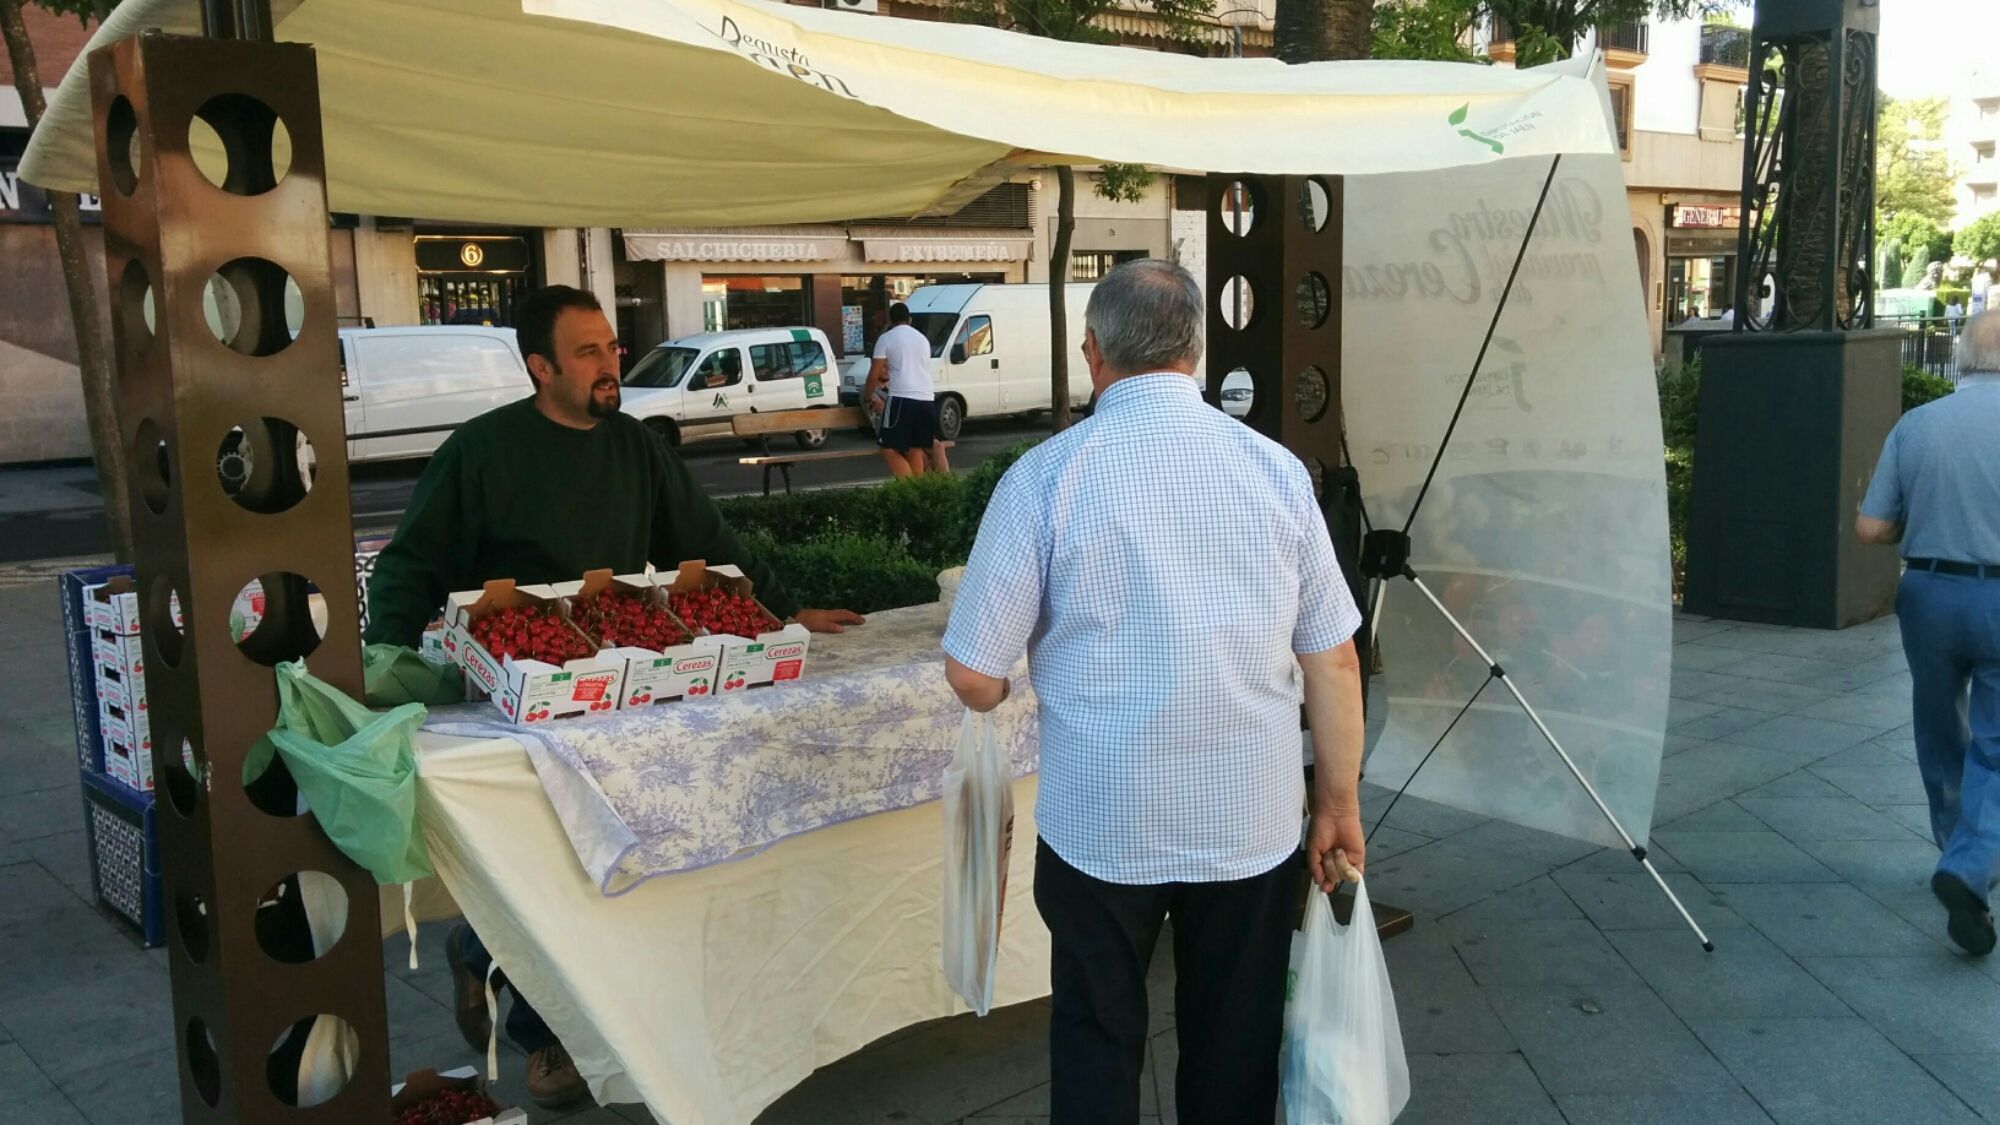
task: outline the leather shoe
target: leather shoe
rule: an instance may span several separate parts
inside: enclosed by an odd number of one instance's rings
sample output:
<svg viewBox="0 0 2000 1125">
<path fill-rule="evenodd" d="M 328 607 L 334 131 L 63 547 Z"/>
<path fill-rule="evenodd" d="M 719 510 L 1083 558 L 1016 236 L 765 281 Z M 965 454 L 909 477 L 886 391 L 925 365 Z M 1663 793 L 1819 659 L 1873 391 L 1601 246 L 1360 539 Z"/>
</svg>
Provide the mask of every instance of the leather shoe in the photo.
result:
<svg viewBox="0 0 2000 1125">
<path fill-rule="evenodd" d="M 588 1094 L 588 1088 L 566 1049 L 559 1043 L 531 1053 L 527 1061 L 525 1087 L 530 1099 L 544 1109 L 559 1109 L 578 1102 Z"/>
<path fill-rule="evenodd" d="M 448 936 L 446 946 L 447 958 L 454 985 L 454 1014 L 456 1024 L 469 1047 L 482 1052 L 486 1050 L 493 1031 L 485 996 L 485 978 L 465 963 L 463 951 L 472 934 L 468 926 L 462 924 L 455 927 Z"/>
<path fill-rule="evenodd" d="M 1995 927 L 1985 901 L 1955 875 L 1940 870 L 1932 877 L 1931 886 L 1934 894 L 1948 911 L 1948 934 L 1962 949 L 1975 956 L 1986 956 L 1996 947 Z"/>
</svg>

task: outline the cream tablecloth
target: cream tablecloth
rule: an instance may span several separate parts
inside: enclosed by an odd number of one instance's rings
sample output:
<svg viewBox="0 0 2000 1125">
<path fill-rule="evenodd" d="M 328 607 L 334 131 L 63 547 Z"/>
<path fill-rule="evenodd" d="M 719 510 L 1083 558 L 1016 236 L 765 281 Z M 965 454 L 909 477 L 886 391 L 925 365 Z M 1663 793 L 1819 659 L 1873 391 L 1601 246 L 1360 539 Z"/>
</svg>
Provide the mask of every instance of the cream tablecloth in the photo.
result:
<svg viewBox="0 0 2000 1125">
<path fill-rule="evenodd" d="M 511 738 L 455 739 L 426 733 L 418 738 L 422 820 L 438 877 L 505 971 L 567 1045 L 600 1102 L 643 1102 L 670 1125 L 744 1125 L 808 1074 L 897 1029 L 964 1010 L 946 988 L 939 968 L 941 818 L 936 801 L 852 820 L 783 840 L 753 856 L 649 880 L 621 897 L 607 898 L 585 873 L 522 745 Z M 995 1004 L 1020 1002 L 1048 994 L 1049 937 L 1032 905 L 1035 776 L 1016 782 L 1017 821 Z M 434 888 L 419 888 L 419 916 L 434 920 L 453 911 Z M 828 649 L 865 645 L 867 632 L 857 630 Z M 956 719 L 937 738 L 956 738 Z M 384 925 L 401 917 L 399 898 Z"/>
</svg>

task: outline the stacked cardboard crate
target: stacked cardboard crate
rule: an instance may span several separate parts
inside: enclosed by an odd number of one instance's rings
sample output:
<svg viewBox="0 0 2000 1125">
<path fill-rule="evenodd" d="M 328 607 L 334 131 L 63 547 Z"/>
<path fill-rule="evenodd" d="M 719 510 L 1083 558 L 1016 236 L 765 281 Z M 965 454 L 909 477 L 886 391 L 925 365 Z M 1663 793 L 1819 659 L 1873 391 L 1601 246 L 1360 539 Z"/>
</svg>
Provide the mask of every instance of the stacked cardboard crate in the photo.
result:
<svg viewBox="0 0 2000 1125">
<path fill-rule="evenodd" d="M 142 793 L 154 790 L 150 721 L 145 686 L 136 584 L 131 577 L 116 577 L 86 591 L 92 646 L 93 669 L 104 773 L 112 779 Z"/>
</svg>

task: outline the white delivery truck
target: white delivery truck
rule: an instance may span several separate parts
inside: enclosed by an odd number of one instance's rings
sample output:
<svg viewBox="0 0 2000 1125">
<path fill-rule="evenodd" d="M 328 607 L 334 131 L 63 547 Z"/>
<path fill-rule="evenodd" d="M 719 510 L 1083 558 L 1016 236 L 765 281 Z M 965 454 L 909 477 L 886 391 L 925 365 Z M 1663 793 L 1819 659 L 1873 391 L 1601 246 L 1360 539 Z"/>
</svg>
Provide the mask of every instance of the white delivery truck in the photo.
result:
<svg viewBox="0 0 2000 1125">
<path fill-rule="evenodd" d="M 412 326 L 340 329 L 338 343 L 349 463 L 431 456 L 456 427 L 489 410 L 533 394 L 533 387 L 512 328 L 475 326 Z M 234 494 L 254 477 L 253 448 L 268 448 L 269 434 L 252 443 L 238 426 L 223 442 L 217 454 L 217 473 L 226 491 Z M 300 470 L 309 476 L 316 456 L 299 436 Z"/>
<path fill-rule="evenodd" d="M 731 433 L 730 420 L 736 414 L 796 410 L 836 405 L 832 348 L 825 334 L 818 328 L 790 327 L 732 330 L 688 336 L 661 344 L 642 358 L 623 376 L 622 411 L 642 420 L 673 446 L 688 438 Z M 824 443 L 826 430 L 798 430 L 794 438 L 803 449 L 814 449 Z"/>
<path fill-rule="evenodd" d="M 913 323 L 931 341 L 933 381 L 938 400 L 939 431 L 945 440 L 955 440 L 964 418 L 1028 413 L 1051 408 L 1051 351 L 1048 286 L 1041 284 L 994 284 L 976 283 L 918 287 L 907 299 Z M 1091 397 L 1091 381 L 1081 353 L 1085 307 L 1094 285 L 1076 282 L 1067 287 L 1067 328 L 1068 386 L 1071 406 L 1083 406 Z M 842 363 L 841 403 L 857 406 L 869 366 L 866 362 Z"/>
</svg>

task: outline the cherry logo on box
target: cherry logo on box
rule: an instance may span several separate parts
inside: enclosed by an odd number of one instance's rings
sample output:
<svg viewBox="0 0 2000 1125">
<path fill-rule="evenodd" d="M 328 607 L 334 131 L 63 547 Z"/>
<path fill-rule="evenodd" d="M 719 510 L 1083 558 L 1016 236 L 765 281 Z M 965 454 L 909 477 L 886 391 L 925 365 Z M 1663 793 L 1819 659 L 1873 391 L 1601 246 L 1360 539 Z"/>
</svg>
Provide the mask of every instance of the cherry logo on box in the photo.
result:
<svg viewBox="0 0 2000 1125">
<path fill-rule="evenodd" d="M 711 689 L 707 677 L 695 677 L 690 681 L 685 694 L 691 697 L 707 695 Z"/>
</svg>

